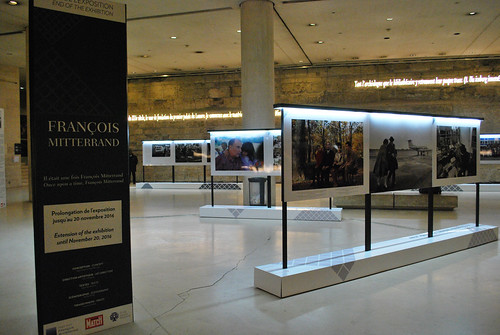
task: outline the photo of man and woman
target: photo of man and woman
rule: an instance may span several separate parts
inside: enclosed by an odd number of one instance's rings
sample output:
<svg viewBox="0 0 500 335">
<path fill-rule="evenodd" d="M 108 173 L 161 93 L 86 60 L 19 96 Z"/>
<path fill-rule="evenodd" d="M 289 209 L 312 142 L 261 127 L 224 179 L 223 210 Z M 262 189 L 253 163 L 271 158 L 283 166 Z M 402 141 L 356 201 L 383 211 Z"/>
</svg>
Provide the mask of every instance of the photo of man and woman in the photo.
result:
<svg viewBox="0 0 500 335">
<path fill-rule="evenodd" d="M 409 116 L 401 116 L 389 118 L 382 115 L 373 115 L 370 120 L 370 193 L 432 187 L 432 119 L 422 119 Z"/>
<path fill-rule="evenodd" d="M 478 139 L 477 128 L 473 127 L 443 126 L 437 126 L 437 179 L 477 176 L 477 149 Z"/>
<path fill-rule="evenodd" d="M 363 122 L 315 120 L 302 120 L 292 119 L 291 125 L 292 133 L 292 191 L 363 185 L 363 132 L 364 126 Z"/>
<path fill-rule="evenodd" d="M 215 158 L 215 171 L 258 171 L 263 169 L 264 165 L 264 136 L 241 136 L 235 137 L 221 136 L 215 138 L 215 143 L 214 148 L 216 157 Z"/>
</svg>

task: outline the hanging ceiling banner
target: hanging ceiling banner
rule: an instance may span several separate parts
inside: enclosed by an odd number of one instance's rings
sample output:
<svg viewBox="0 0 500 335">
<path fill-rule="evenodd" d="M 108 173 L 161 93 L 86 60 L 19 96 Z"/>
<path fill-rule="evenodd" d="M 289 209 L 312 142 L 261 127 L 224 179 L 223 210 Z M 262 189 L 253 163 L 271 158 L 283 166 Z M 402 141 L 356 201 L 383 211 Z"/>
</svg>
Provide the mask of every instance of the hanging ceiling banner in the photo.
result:
<svg viewBox="0 0 500 335">
<path fill-rule="evenodd" d="M 128 168 L 126 25 L 125 5 L 103 0 L 31 0 L 29 18 L 29 97 L 31 132 L 34 233 L 38 323 L 39 334 L 89 334 L 133 321 L 130 237 L 130 206 Z"/>
</svg>

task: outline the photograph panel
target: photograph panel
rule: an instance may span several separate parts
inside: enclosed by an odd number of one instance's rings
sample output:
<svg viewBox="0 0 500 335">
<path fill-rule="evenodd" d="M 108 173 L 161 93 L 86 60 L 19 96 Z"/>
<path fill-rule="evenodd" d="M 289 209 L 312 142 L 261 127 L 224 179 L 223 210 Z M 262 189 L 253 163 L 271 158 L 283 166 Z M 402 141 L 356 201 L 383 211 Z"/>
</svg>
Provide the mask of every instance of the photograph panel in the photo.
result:
<svg viewBox="0 0 500 335">
<path fill-rule="evenodd" d="M 291 119 L 291 149 L 292 191 L 313 190 L 327 188 L 338 188 L 363 185 L 363 170 L 364 141 L 363 137 L 364 123 L 351 121 L 313 120 Z"/>
<path fill-rule="evenodd" d="M 174 163 L 173 148 L 173 141 L 169 140 L 170 141 L 143 141 L 143 166 L 162 166 L 171 165 Z"/>
<path fill-rule="evenodd" d="M 489 163 L 500 164 L 500 134 L 480 134 L 480 157 L 481 163 Z"/>
<path fill-rule="evenodd" d="M 211 134 L 212 158 L 211 156 L 212 170 L 213 175 L 232 175 L 251 176 L 257 174 L 262 174 L 266 172 L 264 168 L 265 167 L 264 156 L 265 144 L 264 140 L 266 131 L 232 131 L 230 132 L 219 132 Z"/>
<path fill-rule="evenodd" d="M 474 127 L 460 126 L 452 126 L 438 125 L 436 128 L 436 145 L 437 149 L 436 170 L 436 175 L 437 179 L 451 179 L 467 177 L 474 177 L 478 175 L 477 153 L 478 137 L 478 128 Z"/>
<path fill-rule="evenodd" d="M 203 152 L 202 151 L 202 141 L 190 143 L 188 142 L 175 142 L 175 161 L 176 165 L 189 165 L 193 163 L 197 164 L 202 163 Z"/>
<path fill-rule="evenodd" d="M 171 153 L 171 144 L 169 143 L 167 144 L 152 144 L 152 152 L 151 157 L 170 157 Z"/>
<path fill-rule="evenodd" d="M 432 186 L 432 150 L 433 144 L 432 139 L 433 117 L 376 113 L 370 115 L 370 193 L 400 190 L 427 188 Z"/>
</svg>

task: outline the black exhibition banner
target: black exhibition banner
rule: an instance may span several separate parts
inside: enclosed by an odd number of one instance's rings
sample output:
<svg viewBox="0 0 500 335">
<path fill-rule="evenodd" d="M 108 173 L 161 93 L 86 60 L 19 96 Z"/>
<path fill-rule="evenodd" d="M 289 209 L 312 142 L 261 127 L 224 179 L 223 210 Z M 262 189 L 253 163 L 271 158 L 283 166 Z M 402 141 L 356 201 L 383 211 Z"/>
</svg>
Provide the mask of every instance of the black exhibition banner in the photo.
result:
<svg viewBox="0 0 500 335">
<path fill-rule="evenodd" d="M 34 231 L 38 322 L 39 334 L 50 335 L 75 334 L 88 334 L 133 321 L 132 298 L 128 164 L 126 14 L 125 5 L 103 0 L 31 0 L 29 16 L 29 98 L 30 114 Z"/>
</svg>

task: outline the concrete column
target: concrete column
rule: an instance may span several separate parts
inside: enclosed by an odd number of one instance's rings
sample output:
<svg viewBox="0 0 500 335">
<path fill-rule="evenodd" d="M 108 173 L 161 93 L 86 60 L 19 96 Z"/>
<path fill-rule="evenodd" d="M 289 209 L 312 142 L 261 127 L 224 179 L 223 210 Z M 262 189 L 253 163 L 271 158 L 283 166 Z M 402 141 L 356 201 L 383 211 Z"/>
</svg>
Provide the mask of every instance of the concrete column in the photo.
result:
<svg viewBox="0 0 500 335">
<path fill-rule="evenodd" d="M 243 0 L 241 4 L 241 69 L 242 91 L 242 109 L 243 115 L 242 122 L 244 129 L 269 128 L 274 128 L 274 112 L 273 108 L 274 100 L 274 38 L 273 21 L 274 17 L 273 2 L 266 0 Z"/>
<path fill-rule="evenodd" d="M 244 129 L 260 129 L 264 128 L 271 129 L 275 127 L 273 106 L 274 102 L 274 30 L 273 26 L 274 14 L 274 2 L 267 0 L 244 0 L 240 2 L 241 8 L 241 58 L 242 110 L 243 114 L 242 123 Z M 243 179 L 243 199 L 244 205 L 249 205 L 248 178 Z M 275 205 L 275 179 L 272 177 L 272 196 L 271 203 Z"/>
</svg>

